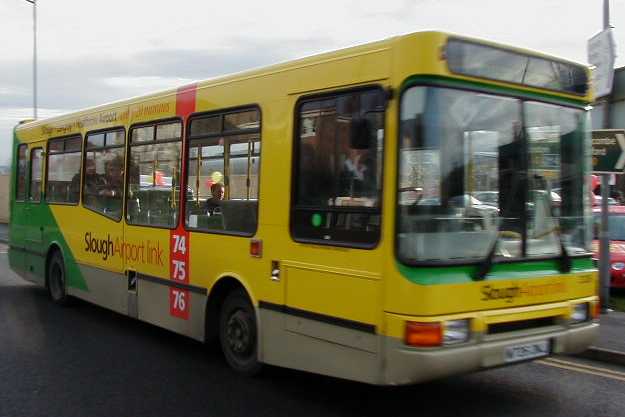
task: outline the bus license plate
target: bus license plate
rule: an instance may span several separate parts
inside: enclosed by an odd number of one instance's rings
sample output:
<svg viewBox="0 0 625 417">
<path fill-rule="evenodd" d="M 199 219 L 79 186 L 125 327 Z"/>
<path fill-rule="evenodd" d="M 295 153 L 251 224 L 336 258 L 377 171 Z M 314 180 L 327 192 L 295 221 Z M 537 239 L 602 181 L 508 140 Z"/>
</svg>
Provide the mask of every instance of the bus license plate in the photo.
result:
<svg viewBox="0 0 625 417">
<path fill-rule="evenodd" d="M 549 341 L 546 340 L 540 341 L 511 346 L 505 348 L 505 362 L 514 362 L 529 359 L 545 356 L 549 355 Z"/>
</svg>

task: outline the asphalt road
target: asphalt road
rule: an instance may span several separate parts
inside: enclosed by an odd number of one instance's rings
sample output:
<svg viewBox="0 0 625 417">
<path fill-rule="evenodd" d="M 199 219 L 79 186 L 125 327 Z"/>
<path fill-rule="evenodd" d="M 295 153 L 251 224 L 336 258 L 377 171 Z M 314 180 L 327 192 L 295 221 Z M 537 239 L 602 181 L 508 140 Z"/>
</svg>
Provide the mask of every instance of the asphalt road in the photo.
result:
<svg viewBox="0 0 625 417">
<path fill-rule="evenodd" d="M 49 302 L 45 291 L 23 281 L 7 270 L 6 245 L 0 244 L 0 417 L 43 416 L 134 417 L 153 416 L 378 416 L 549 416 L 625 416 L 625 368 L 567 358 L 555 358 L 451 378 L 411 387 L 376 387 L 283 369 L 269 368 L 259 377 L 247 378 L 232 373 L 217 350 L 157 328 L 82 302 L 68 308 L 58 307 Z"/>
</svg>

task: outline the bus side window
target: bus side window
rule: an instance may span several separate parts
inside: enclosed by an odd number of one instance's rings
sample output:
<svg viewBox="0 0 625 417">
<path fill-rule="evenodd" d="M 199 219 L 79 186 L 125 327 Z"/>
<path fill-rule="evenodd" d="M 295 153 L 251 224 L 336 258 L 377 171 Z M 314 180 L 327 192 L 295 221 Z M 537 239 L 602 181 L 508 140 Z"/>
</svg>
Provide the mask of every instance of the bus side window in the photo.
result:
<svg viewBox="0 0 625 417">
<path fill-rule="evenodd" d="M 82 197 L 84 206 L 117 221 L 121 219 L 124 183 L 124 156 L 125 134 L 124 129 L 110 131 L 87 133 L 86 148 L 84 163 L 84 168 Z"/>
<path fill-rule="evenodd" d="M 254 234 L 257 226 L 259 170 L 261 144 L 260 139 L 260 111 L 254 108 L 196 116 L 190 123 L 190 147 L 188 157 L 187 195 L 193 198 L 187 198 L 186 223 L 188 228 L 205 231 L 250 235 Z"/>
<path fill-rule="evenodd" d="M 35 149 L 31 150 L 30 178 L 29 201 L 34 202 L 39 202 L 41 199 L 42 173 L 42 159 L 43 151 L 40 147 Z"/>
<path fill-rule="evenodd" d="M 80 173 L 81 161 L 82 139 L 79 135 L 69 138 L 51 139 L 48 144 L 48 162 L 46 165 L 46 191 L 45 195 L 46 201 L 50 203 L 77 204 L 79 200 L 80 188 Z"/>
<path fill-rule="evenodd" d="M 15 191 L 16 201 L 24 201 L 26 198 L 26 185 L 27 159 L 27 151 L 28 149 L 26 144 L 22 144 L 18 146 L 17 155 L 16 189 Z"/>
<path fill-rule="evenodd" d="M 181 149 L 182 125 L 180 121 L 165 121 L 133 128 L 130 135 L 129 174 L 127 201 L 127 220 L 128 224 L 173 228 L 178 224 L 178 212 L 180 193 Z"/>
<path fill-rule="evenodd" d="M 292 210 L 292 235 L 297 240 L 311 240 L 338 245 L 371 247 L 378 242 L 380 230 L 380 209 L 385 100 L 381 89 L 371 89 L 333 94 L 319 99 L 304 100 L 298 105 L 297 112 L 299 131 L 295 138 L 294 200 Z"/>
</svg>

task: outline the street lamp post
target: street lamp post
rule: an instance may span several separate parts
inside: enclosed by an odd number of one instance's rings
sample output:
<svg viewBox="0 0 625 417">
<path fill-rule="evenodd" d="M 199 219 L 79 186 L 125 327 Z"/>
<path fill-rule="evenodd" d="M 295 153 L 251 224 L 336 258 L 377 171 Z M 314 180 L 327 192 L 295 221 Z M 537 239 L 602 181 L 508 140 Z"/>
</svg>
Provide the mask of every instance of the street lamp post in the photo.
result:
<svg viewBox="0 0 625 417">
<path fill-rule="evenodd" d="M 599 248 L 599 274 L 600 290 L 601 312 L 606 315 L 610 310 L 610 260 L 608 203 L 610 184 L 610 174 L 601 174 L 601 193 L 602 197 L 601 206 L 601 221 L 599 237 L 600 237 Z M 603 127 L 607 129 L 610 125 L 609 117 L 610 115 L 610 93 L 602 98 L 604 112 Z M 604 0 L 603 5 L 603 31 L 610 29 L 610 17 L 609 0 Z M 612 67 L 609 71 L 613 71 Z"/>
<path fill-rule="evenodd" d="M 37 14 L 36 12 L 37 8 L 37 4 L 36 0 L 24 0 L 33 5 L 33 115 L 34 119 L 37 119 Z"/>
</svg>

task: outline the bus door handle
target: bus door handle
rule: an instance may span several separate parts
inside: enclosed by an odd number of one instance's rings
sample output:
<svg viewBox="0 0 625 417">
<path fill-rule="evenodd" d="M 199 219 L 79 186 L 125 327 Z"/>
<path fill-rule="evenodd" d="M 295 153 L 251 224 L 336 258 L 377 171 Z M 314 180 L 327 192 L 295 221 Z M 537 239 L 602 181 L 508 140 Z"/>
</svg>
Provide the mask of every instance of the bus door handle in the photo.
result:
<svg viewBox="0 0 625 417">
<path fill-rule="evenodd" d="M 280 268 L 279 261 L 272 261 L 271 264 L 271 280 L 274 281 L 278 282 L 281 280 L 280 275 Z"/>
</svg>

